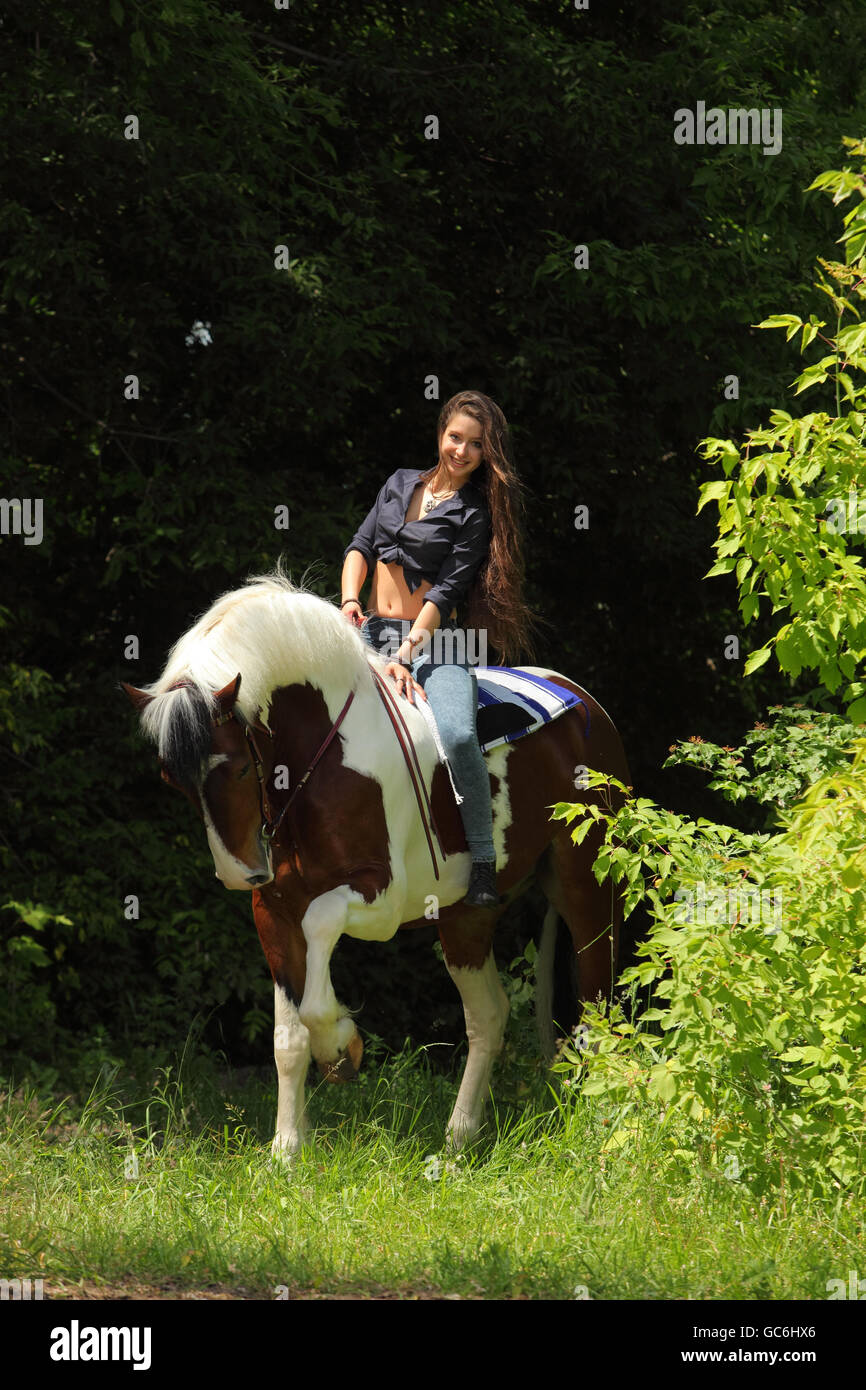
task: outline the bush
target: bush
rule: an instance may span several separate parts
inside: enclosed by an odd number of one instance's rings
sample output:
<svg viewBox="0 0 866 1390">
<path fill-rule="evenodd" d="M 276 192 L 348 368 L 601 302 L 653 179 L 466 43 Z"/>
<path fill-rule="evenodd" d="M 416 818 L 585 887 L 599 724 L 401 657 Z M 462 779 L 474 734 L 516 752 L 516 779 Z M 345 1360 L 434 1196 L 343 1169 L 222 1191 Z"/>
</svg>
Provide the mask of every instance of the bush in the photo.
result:
<svg viewBox="0 0 866 1390">
<path fill-rule="evenodd" d="M 598 877 L 608 872 L 627 887 L 627 909 L 646 897 L 653 918 L 649 937 L 637 947 L 638 964 L 622 974 L 622 985 L 652 987 L 652 1006 L 630 1020 L 621 1005 L 587 1007 L 579 1039 L 565 1047 L 558 1068 L 580 1073 L 584 1095 L 604 1094 L 620 1106 L 619 1128 L 638 1100 L 656 1105 L 666 1123 L 679 1114 L 687 1121 L 687 1138 L 714 1163 L 760 1192 L 775 1184 L 819 1190 L 866 1190 L 863 1154 L 866 1131 L 866 938 L 866 739 L 859 739 L 849 770 L 821 778 L 788 816 L 785 830 L 774 836 L 749 835 L 706 821 L 690 822 L 643 799 L 631 799 L 616 816 L 594 807 L 557 806 L 557 818 L 585 817 L 572 834 L 580 839 L 595 819 L 608 821 L 608 837 L 595 863 Z M 684 1143 L 682 1125 L 668 1125 L 672 1152 Z"/>
<path fill-rule="evenodd" d="M 866 430 L 866 325 L 860 321 L 856 302 L 866 300 L 866 181 L 846 169 L 823 174 L 811 185 L 832 191 L 836 203 L 856 194 L 860 201 L 845 219 L 846 265 L 822 261 L 821 283 L 835 310 L 835 336 L 823 336 L 824 322 L 777 314 L 762 325 L 801 334 L 801 352 L 819 336 L 832 350 L 796 379 L 797 392 L 830 380 L 835 389 L 836 415 L 773 413 L 771 427 L 750 432 L 742 449 L 730 440 L 704 440 L 704 457 L 722 463 L 726 477 L 703 487 L 699 507 L 714 499 L 719 507 L 717 562 L 709 574 L 735 574 L 743 619 L 750 624 L 765 600 L 791 617 L 745 665 L 747 675 L 775 653 L 781 669 L 796 679 L 805 668 L 819 672 L 825 701 L 838 690 L 847 705 L 847 718 L 789 707 L 778 712 L 772 726 L 758 725 L 738 750 L 692 740 L 668 762 L 690 762 L 716 771 L 712 785 L 735 803 L 748 793 L 773 808 L 774 833 L 750 834 L 704 819 L 692 822 L 643 799 L 631 799 L 620 809 L 559 804 L 553 815 L 576 824 L 572 837 L 579 842 L 599 819 L 608 829 L 594 871 L 625 885 L 626 911 L 645 899 L 653 924 L 622 984 L 651 990 L 650 1006 L 627 1013 L 622 1004 L 587 1009 L 579 1034 L 565 1049 L 558 1067 L 581 1077 L 583 1095 L 606 1095 L 620 1107 L 612 1142 L 626 1134 L 639 1101 L 658 1108 L 671 1153 L 697 1152 L 758 1192 L 771 1185 L 825 1193 L 866 1191 L 866 842 L 866 740 L 858 726 L 866 716 L 862 663 L 866 654 L 866 571 L 855 549 L 866 530 L 866 504 L 856 502 Z M 627 793 L 623 785 L 594 773 L 591 783 Z M 845 498 L 845 528 L 838 527 L 838 498 Z M 866 157 L 866 143 L 847 141 L 855 155 Z"/>
</svg>

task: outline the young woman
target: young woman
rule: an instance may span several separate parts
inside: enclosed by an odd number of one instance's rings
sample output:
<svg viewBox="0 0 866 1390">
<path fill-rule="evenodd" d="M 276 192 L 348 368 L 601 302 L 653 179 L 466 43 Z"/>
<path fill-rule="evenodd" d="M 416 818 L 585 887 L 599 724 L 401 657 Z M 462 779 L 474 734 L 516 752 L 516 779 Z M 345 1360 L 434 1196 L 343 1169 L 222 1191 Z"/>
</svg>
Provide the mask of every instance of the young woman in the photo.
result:
<svg viewBox="0 0 866 1390">
<path fill-rule="evenodd" d="M 507 422 L 499 406 L 480 392 L 464 391 L 448 400 L 439 414 L 437 464 L 429 470 L 399 469 L 387 479 L 374 506 L 344 552 L 341 610 L 372 646 L 397 653 L 386 669 L 406 699 L 429 699 L 462 801 L 460 809 L 473 864 L 466 903 L 491 907 L 498 902 L 489 779 L 476 735 L 476 679 L 467 662 L 466 632 L 455 626 L 458 610 L 465 608 L 465 625 L 501 652 L 502 660 L 514 662 L 529 647 L 532 618 L 522 599 L 523 566 L 520 530 L 521 488 L 510 457 Z M 359 601 L 363 583 L 372 574 L 368 616 Z M 448 640 L 442 640 L 441 629 L 452 629 Z"/>
</svg>

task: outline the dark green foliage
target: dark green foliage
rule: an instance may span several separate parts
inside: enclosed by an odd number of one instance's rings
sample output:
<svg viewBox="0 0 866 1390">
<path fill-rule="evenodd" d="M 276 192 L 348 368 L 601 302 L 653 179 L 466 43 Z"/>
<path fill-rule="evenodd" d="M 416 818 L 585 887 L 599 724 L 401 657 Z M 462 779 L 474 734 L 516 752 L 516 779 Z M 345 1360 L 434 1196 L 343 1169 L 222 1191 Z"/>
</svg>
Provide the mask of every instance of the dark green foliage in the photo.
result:
<svg viewBox="0 0 866 1390">
<path fill-rule="evenodd" d="M 738 747 L 720 746 L 696 736 L 672 749 L 665 767 L 685 764 L 714 772 L 713 778 L 707 785 L 734 803 L 752 799 L 767 806 L 766 829 L 778 823 L 778 812 L 788 807 L 821 777 L 848 767 L 852 728 L 851 722 L 840 716 L 810 709 L 801 704 L 790 706 L 775 706 L 769 712 L 770 724 L 759 722 L 746 734 Z"/>
<path fill-rule="evenodd" d="M 263 1058 L 271 993 L 246 901 L 217 885 L 201 829 L 187 805 L 164 788 L 116 682 L 154 680 L 170 644 L 219 593 L 284 556 L 296 578 L 314 562 L 317 591 L 336 592 L 341 551 L 390 470 L 432 459 L 438 401 L 425 399 L 424 379 L 439 376 L 441 399 L 470 384 L 492 393 L 513 423 L 517 461 L 527 482 L 530 597 L 549 622 L 539 655 L 595 691 L 620 725 L 637 780 L 658 793 L 663 750 L 694 726 L 723 743 L 790 685 L 764 672 L 743 692 L 740 663 L 723 660 L 725 634 L 742 632 L 733 585 L 702 586 L 712 527 L 695 515 L 700 437 L 755 425 L 790 380 L 784 345 L 751 326 L 783 305 L 810 312 L 809 268 L 835 224 L 828 202 L 803 192 L 817 172 L 838 162 L 841 136 L 863 130 L 864 10 L 852 2 L 819 9 L 772 3 L 598 5 L 578 14 L 568 3 L 310 4 L 279 11 L 257 1 L 173 0 L 151 5 L 11 0 L 0 21 L 4 192 L 0 218 L 0 397 L 3 409 L 2 495 L 44 498 L 44 542 L 0 539 L 4 671 L 0 682 L 0 851 L 3 960 L 13 992 L 2 1043 L 9 1055 L 55 1063 L 85 1038 L 164 1048 L 182 1038 L 195 1010 L 210 1018 L 211 1041 Z M 440 965 L 417 945 L 336 956 L 336 987 L 375 1014 L 374 1029 L 397 1046 L 412 1026 L 460 1036 L 459 1002 Z M 771 159 L 752 148 L 675 147 L 672 111 L 699 101 L 784 108 L 785 148 Z M 501 959 L 512 959 L 538 924 L 527 909 Z M 590 246 L 590 272 L 572 269 L 573 246 Z M 740 376 L 739 400 L 722 398 L 727 374 Z M 576 505 L 590 507 L 590 530 L 574 529 Z M 439 115 L 439 140 L 423 138 L 427 115 Z M 128 375 L 140 378 L 140 400 L 124 398 Z M 123 916 L 129 894 L 140 898 L 139 920 Z M 139 140 L 123 138 L 128 115 L 139 118 Z M 290 510 L 288 533 L 273 526 L 279 505 Z M 288 246 L 289 269 L 274 268 L 279 245 Z"/>
</svg>

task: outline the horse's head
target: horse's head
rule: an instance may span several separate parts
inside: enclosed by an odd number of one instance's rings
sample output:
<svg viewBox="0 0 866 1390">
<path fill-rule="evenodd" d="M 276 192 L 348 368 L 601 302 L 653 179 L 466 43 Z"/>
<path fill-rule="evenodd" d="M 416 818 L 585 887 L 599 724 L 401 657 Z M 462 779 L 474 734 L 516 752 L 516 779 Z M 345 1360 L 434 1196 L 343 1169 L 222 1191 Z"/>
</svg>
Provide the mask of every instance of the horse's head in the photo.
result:
<svg viewBox="0 0 866 1390">
<path fill-rule="evenodd" d="M 244 721 L 235 707 L 242 677 L 238 677 L 209 698 L 192 683 L 179 682 L 175 687 L 156 695 L 122 683 L 133 706 L 141 713 L 144 732 L 158 744 L 162 779 L 185 794 L 203 818 L 217 876 L 227 888 L 250 891 L 273 880 L 270 846 L 265 839 L 263 789 L 271 768 L 261 768 L 261 782 Z"/>
</svg>

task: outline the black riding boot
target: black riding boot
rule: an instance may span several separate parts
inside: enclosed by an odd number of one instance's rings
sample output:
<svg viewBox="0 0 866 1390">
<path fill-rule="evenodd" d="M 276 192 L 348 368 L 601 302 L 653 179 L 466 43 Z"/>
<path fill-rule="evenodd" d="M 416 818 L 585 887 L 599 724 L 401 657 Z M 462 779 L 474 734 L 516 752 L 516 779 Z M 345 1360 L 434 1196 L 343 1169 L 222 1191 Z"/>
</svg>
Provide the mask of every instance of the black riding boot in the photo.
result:
<svg viewBox="0 0 866 1390">
<path fill-rule="evenodd" d="M 496 866 L 495 861 L 472 862 L 468 891 L 463 900 L 468 905 L 483 907 L 492 907 L 497 905 L 502 901 L 496 890 Z"/>
</svg>

